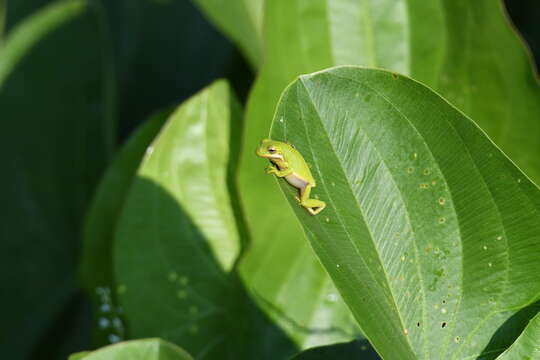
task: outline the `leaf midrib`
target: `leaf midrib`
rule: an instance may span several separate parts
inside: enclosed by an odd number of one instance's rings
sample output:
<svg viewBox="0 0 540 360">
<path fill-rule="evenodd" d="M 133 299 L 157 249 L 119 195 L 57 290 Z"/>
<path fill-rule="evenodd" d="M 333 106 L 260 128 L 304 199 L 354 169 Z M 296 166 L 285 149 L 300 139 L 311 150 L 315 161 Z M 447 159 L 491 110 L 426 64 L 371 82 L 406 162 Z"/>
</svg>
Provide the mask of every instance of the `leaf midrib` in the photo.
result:
<svg viewBox="0 0 540 360">
<path fill-rule="evenodd" d="M 483 186 L 490 196 L 490 199 L 493 204 L 493 208 L 496 209 L 506 246 L 506 250 L 505 252 L 507 260 L 506 275 L 505 283 L 498 295 L 499 297 L 503 295 L 508 286 L 508 284 L 510 269 L 508 237 L 507 238 L 506 230 L 500 209 L 496 202 L 491 190 L 482 174 L 465 141 L 461 135 L 450 121 L 446 121 L 458 136 L 465 149 L 470 160 L 477 172 L 477 175 L 481 180 Z M 510 310 L 508 309 L 498 308 L 488 313 L 482 318 L 480 323 L 469 334 L 466 339 L 462 342 L 458 348 L 458 352 L 453 354 L 456 356 L 462 352 L 466 343 L 472 338 L 486 321 L 490 317 L 498 313 Z M 365 85 L 367 87 L 383 98 L 405 118 L 416 131 L 416 128 L 405 115 L 400 112 L 390 100 L 369 85 Z M 540 213 L 527 195 L 520 190 L 526 200 L 530 202 L 536 213 L 540 215 Z M 331 76 L 335 76 L 342 79 L 356 82 L 360 85 L 363 85 L 363 84 L 353 79 L 344 78 L 334 74 L 328 74 Z M 463 296 L 461 296 L 453 318 L 458 314 L 461 302 Z M 445 350 L 446 350 L 451 339 L 455 333 L 453 331 L 448 338 L 446 343 Z M 484 132 L 474 123 L 472 124 L 481 132 L 486 136 Z M 457 226 L 461 237 L 461 227 Z M 446 181 L 444 175 L 441 170 L 441 174 Z M 438 167 L 438 161 L 434 160 L 437 164 Z M 533 299 L 528 302 L 532 303 Z M 418 136 L 422 136 L 420 132 Z M 457 215 L 455 219 L 459 219 Z M 447 190 L 451 193 L 450 189 Z"/>
<path fill-rule="evenodd" d="M 348 231 L 346 226 L 339 213 L 339 207 L 336 207 L 331 197 L 329 195 L 329 199 L 338 216 L 340 222 L 350 242 L 367 269 L 368 269 L 370 275 L 374 282 L 376 282 L 375 277 L 371 270 L 371 268 L 365 261 Z M 377 253 L 379 263 L 385 274 L 384 278 L 388 289 L 392 294 L 392 288 L 388 282 L 388 278 L 389 278 L 378 252 L 375 246 L 375 253 Z M 406 327 L 397 306 L 394 295 L 391 297 L 392 303 L 403 330 L 407 328 Z M 307 136 L 310 151 L 318 172 L 321 173 L 319 168 L 316 154 L 312 151 L 313 147 L 309 136 Z M 410 348 L 410 353 L 414 356 L 415 352 L 413 351 L 413 347 L 407 335 L 406 338 L 406 342 Z M 313 100 L 309 91 L 305 85 L 302 76 L 300 82 L 304 88 L 307 95 Z M 321 182 L 327 194 L 331 194 L 324 180 L 321 176 Z M 332 152 L 339 163 L 344 175 L 343 167 L 339 158 L 332 147 Z M 305 117 L 302 115 L 302 121 L 307 135 L 308 134 L 307 125 L 305 122 Z M 364 219 L 366 218 L 361 208 L 353 194 L 358 208 Z M 319 120 L 323 126 L 318 110 L 312 100 L 313 109 L 316 109 Z M 354 193 L 347 177 L 343 176 L 347 180 L 347 184 L 351 193 L 354 194 Z M 374 238 L 370 228 L 366 226 L 370 236 L 370 240 Z M 331 141 L 325 131 L 325 137 L 330 145 Z M 321 226 L 321 229 L 325 229 L 325 226 Z M 367 338 L 370 335 L 365 334 Z"/>
<path fill-rule="evenodd" d="M 432 160 L 437 166 L 440 169 L 439 163 L 438 163 L 423 137 L 409 119 L 387 98 L 372 87 L 354 80 L 342 77 L 335 74 L 326 74 L 329 76 L 334 76 L 343 80 L 355 82 L 359 85 L 367 88 L 374 93 L 379 96 L 395 110 L 402 118 L 408 122 L 411 127 L 424 142 L 426 149 L 430 152 Z M 413 240 L 411 240 L 414 246 L 415 251 L 417 274 L 420 280 L 420 284 L 422 289 L 422 302 L 423 300 L 422 317 L 425 324 L 426 322 L 426 316 L 425 312 L 426 308 L 425 284 L 422 276 L 421 265 L 419 259 L 419 254 L 418 247 L 416 243 L 416 233 L 413 226 L 409 216 L 409 212 L 407 210 L 407 220 L 413 234 Z M 403 194 L 399 188 L 392 173 L 384 160 L 383 156 L 379 156 L 382 162 L 387 170 L 394 185 L 398 192 L 403 204 L 405 205 L 407 203 L 404 199 Z M 423 335 L 424 341 L 424 354 L 426 359 L 429 359 L 429 349 L 425 327 L 421 330 Z M 352 188 L 349 182 L 347 177 L 345 177 L 351 191 L 352 193 Z M 441 175 L 446 183 L 446 179 L 442 171 L 440 171 Z M 457 218 L 454 205 L 452 209 Z M 375 143 L 370 139 L 369 141 L 373 144 Z M 376 146 L 373 147 L 377 150 Z M 388 289 L 391 289 L 390 285 Z M 365 135 L 369 138 L 367 134 Z M 381 154 L 377 151 L 379 155 Z M 360 209 L 360 205 L 358 204 L 358 205 Z M 336 156 L 336 158 L 340 158 Z M 454 203 L 452 200 L 452 204 Z M 408 207 L 404 206 L 406 208 Z M 370 232 L 371 235 L 371 229 Z"/>
<path fill-rule="evenodd" d="M 508 242 L 504 224 L 500 210 L 498 206 L 495 202 L 491 191 L 476 163 L 467 145 L 461 135 L 450 121 L 446 121 L 448 125 L 452 128 L 460 140 L 464 147 L 470 160 L 477 172 L 477 177 L 480 178 L 484 188 L 490 194 L 490 198 L 497 213 L 506 244 L 507 265 L 509 263 L 508 256 Z M 366 84 L 361 83 L 354 79 L 345 78 L 335 74 L 328 74 L 328 76 L 334 76 L 343 80 L 355 82 L 361 86 L 365 86 L 383 99 L 403 117 L 423 140 L 426 147 L 429 150 L 433 160 L 437 165 L 444 180 L 447 184 L 446 178 L 440 167 L 438 160 L 434 157 L 432 152 L 424 138 L 413 123 L 383 94 Z M 486 314 L 477 327 L 470 332 L 466 339 L 462 342 L 458 348 L 460 354 L 464 346 L 486 320 L 494 314 L 503 311 L 503 309 L 499 309 L 499 311 L 493 311 Z M 452 319 L 454 319 L 459 312 L 463 297 L 463 292 L 461 294 Z M 462 239 L 461 226 L 459 226 L 459 218 L 454 206 L 452 207 L 458 223 L 457 227 L 460 239 Z M 508 284 L 509 272 L 509 264 L 506 268 L 506 274 L 505 285 L 501 288 L 505 290 Z M 449 343 L 455 332 L 451 332 L 447 337 L 446 344 L 444 348 L 445 354 Z M 461 277 L 461 290 L 463 290 L 463 277 Z M 462 260 L 462 267 L 461 276 L 463 273 L 463 257 Z M 501 290 L 499 297 L 505 292 Z M 448 186 L 448 191 L 452 194 L 449 187 Z M 453 197 L 452 195 L 452 204 L 454 204 Z"/>
</svg>

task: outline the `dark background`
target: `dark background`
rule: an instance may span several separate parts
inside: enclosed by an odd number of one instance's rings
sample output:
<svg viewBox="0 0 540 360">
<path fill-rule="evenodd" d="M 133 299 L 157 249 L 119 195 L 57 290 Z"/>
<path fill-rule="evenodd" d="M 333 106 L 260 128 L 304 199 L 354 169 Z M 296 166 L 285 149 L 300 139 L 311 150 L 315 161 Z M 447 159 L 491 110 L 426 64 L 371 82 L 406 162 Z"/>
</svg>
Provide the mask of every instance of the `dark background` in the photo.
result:
<svg viewBox="0 0 540 360">
<path fill-rule="evenodd" d="M 132 130 L 152 113 L 162 108 L 179 103 L 217 78 L 228 78 L 240 98 L 244 103 L 253 80 L 253 73 L 236 48 L 207 21 L 189 0 L 102 0 L 103 17 L 108 25 L 108 35 L 114 66 L 114 77 L 116 100 L 115 110 L 118 121 L 117 144 L 122 143 Z M 13 328 L 6 328 L 0 323 L 0 358 L 11 359 L 65 359 L 69 353 L 90 347 L 91 327 L 91 309 L 81 291 L 73 289 L 61 311 L 54 315 L 47 328 L 30 331 L 33 321 L 22 321 Z M 528 44 L 538 63 L 540 59 L 540 0 L 506 0 L 508 12 L 514 24 Z M 9 0 L 6 26 L 8 31 L 19 21 L 50 1 L 46 0 Z M 35 266 L 23 263 L 14 272 L 9 268 L 9 281 L 21 287 L 32 287 L 36 280 L 25 276 L 24 266 Z M 75 274 L 79 245 L 70 244 L 68 256 L 76 260 L 67 269 Z M 24 317 L 25 313 L 15 313 L 21 309 L 10 309 L 11 303 L 0 300 L 2 311 L 14 311 L 16 316 Z M 9 254 L 10 248 L 5 250 L 3 245 L 1 252 L 6 256 L 26 257 L 23 249 L 17 254 Z M 77 219 L 74 226 L 76 232 L 81 220 Z M 16 293 L 10 295 L 16 297 L 18 290 L 7 287 Z"/>
</svg>

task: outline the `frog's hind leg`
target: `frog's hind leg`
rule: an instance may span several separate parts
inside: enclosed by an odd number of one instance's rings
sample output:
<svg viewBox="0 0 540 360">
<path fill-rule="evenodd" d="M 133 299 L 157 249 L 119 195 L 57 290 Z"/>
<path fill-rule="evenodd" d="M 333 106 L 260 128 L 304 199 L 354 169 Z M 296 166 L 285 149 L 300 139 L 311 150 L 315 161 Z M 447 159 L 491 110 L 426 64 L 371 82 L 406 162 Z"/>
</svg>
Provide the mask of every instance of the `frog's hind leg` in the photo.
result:
<svg viewBox="0 0 540 360">
<path fill-rule="evenodd" d="M 300 189 L 300 197 L 299 201 L 300 205 L 304 207 L 312 215 L 316 215 L 322 211 L 326 207 L 326 203 L 320 200 L 314 199 L 310 199 L 309 196 L 311 191 L 312 185 L 306 185 L 305 187 Z"/>
</svg>

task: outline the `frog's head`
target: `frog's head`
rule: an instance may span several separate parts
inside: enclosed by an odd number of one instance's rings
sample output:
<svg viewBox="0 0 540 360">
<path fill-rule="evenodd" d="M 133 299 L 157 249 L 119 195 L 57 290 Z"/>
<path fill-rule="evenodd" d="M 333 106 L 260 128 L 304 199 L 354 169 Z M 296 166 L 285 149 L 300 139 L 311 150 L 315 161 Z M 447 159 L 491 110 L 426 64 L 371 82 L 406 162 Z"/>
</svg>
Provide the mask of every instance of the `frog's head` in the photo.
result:
<svg viewBox="0 0 540 360">
<path fill-rule="evenodd" d="M 276 159 L 283 160 L 282 145 L 283 143 L 269 139 L 263 139 L 260 144 L 256 151 L 256 154 L 261 157 L 269 159 Z"/>
</svg>

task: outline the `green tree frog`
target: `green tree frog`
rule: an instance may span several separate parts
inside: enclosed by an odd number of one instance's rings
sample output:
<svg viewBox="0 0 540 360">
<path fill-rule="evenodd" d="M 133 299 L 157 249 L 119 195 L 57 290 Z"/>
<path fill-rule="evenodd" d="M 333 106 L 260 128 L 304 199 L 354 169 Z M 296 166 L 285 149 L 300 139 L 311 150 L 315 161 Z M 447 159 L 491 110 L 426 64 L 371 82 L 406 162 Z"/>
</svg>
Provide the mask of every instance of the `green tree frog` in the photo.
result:
<svg viewBox="0 0 540 360">
<path fill-rule="evenodd" d="M 270 161 L 270 165 L 266 169 L 266 174 L 272 174 L 284 179 L 291 185 L 299 189 L 300 197 L 296 197 L 300 205 L 306 209 L 312 215 L 316 215 L 322 211 L 326 206 L 325 202 L 315 199 L 309 199 L 311 189 L 317 185 L 306 162 L 302 155 L 290 144 L 269 139 L 263 139 L 256 151 L 257 155 Z"/>
</svg>

